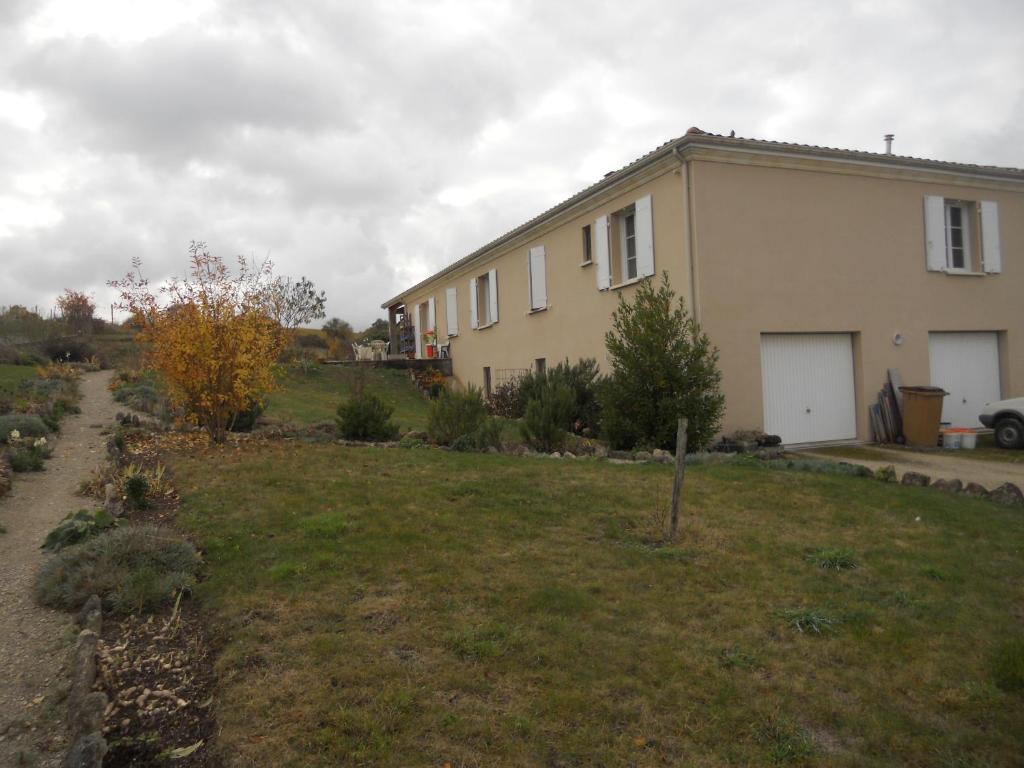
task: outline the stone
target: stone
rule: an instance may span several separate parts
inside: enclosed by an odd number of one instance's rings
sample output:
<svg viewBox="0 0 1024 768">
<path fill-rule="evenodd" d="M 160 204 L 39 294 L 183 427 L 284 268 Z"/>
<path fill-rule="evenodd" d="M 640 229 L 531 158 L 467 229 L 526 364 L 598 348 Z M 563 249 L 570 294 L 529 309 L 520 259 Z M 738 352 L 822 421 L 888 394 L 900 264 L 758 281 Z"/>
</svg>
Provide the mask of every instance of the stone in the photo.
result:
<svg viewBox="0 0 1024 768">
<path fill-rule="evenodd" d="M 91 691 L 96 675 L 96 654 L 98 643 L 98 635 L 93 631 L 85 628 L 79 634 L 73 654 L 71 680 L 71 685 L 68 697 L 69 715 L 69 720 L 82 705 L 86 697 Z"/>
<path fill-rule="evenodd" d="M 492 454 L 496 454 L 500 453 L 500 451 L 497 447 L 493 446 L 488 446 L 486 450 L 487 453 Z"/>
<path fill-rule="evenodd" d="M 675 459 L 669 451 L 663 449 L 655 448 L 652 452 L 652 456 L 654 460 L 666 463 Z"/>
<path fill-rule="evenodd" d="M 123 512 L 123 505 L 117 493 L 116 488 L 111 482 L 104 485 L 104 508 L 112 517 L 120 517 Z"/>
<path fill-rule="evenodd" d="M 947 480 L 943 479 L 938 479 L 931 483 L 931 487 L 944 492 L 956 494 L 961 492 L 963 486 L 962 482 L 958 479 Z"/>
<path fill-rule="evenodd" d="M 598 458 L 607 458 L 609 453 L 608 447 L 601 443 L 596 443 L 593 448 L 593 455 Z"/>
<path fill-rule="evenodd" d="M 549 454 L 550 458 L 558 459 L 562 458 L 562 454 L 558 451 L 554 451 Z"/>
<path fill-rule="evenodd" d="M 896 482 L 897 477 L 895 468 L 892 464 L 887 466 L 879 468 L 875 471 L 874 475 L 876 479 L 882 482 Z"/>
<path fill-rule="evenodd" d="M 652 453 L 647 451 L 636 451 L 633 456 L 634 460 L 639 461 L 651 461 L 653 457 Z"/>
<path fill-rule="evenodd" d="M 633 460 L 633 455 L 630 451 L 612 450 L 607 451 L 607 458 L 628 461 Z"/>
<path fill-rule="evenodd" d="M 903 485 L 923 487 L 927 487 L 931 481 L 930 477 L 926 475 L 912 471 L 904 472 L 901 482 Z"/>
<path fill-rule="evenodd" d="M 104 757 L 107 751 L 107 743 L 100 733 L 90 733 L 76 740 L 62 763 L 62 768 L 101 768 Z"/>
<path fill-rule="evenodd" d="M 84 629 L 88 629 L 99 635 L 102 623 L 102 603 L 100 599 L 97 595 L 91 595 L 77 615 L 76 619 L 76 623 Z"/>
<path fill-rule="evenodd" d="M 9 493 L 12 487 L 12 477 L 13 473 L 6 455 L 0 455 L 0 498 Z"/>
<path fill-rule="evenodd" d="M 1019 487 L 1012 483 L 1007 482 L 988 492 L 987 498 L 992 501 L 1007 506 L 1024 505 L 1024 496 Z"/>
<path fill-rule="evenodd" d="M 977 483 L 969 482 L 963 489 L 962 493 L 966 496 L 978 498 L 983 498 L 987 496 L 988 490 L 983 486 Z"/>
<path fill-rule="evenodd" d="M 71 712 L 69 717 L 71 730 L 73 736 L 83 735 L 95 732 L 101 729 L 108 702 L 106 694 L 95 690 L 84 697 L 76 711 Z"/>
</svg>

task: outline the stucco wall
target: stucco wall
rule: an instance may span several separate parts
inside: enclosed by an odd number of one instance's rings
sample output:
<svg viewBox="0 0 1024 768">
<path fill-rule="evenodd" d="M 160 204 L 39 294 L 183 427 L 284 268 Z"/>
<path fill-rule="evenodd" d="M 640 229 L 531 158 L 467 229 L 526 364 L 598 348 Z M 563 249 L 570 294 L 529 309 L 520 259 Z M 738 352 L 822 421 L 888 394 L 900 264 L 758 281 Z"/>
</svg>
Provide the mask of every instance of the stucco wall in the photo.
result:
<svg viewBox="0 0 1024 768">
<path fill-rule="evenodd" d="M 854 332 L 858 437 L 868 439 L 867 405 L 875 401 L 888 367 L 898 368 L 906 384 L 929 384 L 928 331 L 1003 331 L 1002 396 L 1024 396 L 1024 194 L 947 181 L 942 183 L 842 173 L 825 166 L 815 171 L 715 162 L 696 162 L 694 170 L 697 270 L 701 322 L 721 352 L 721 366 L 728 406 L 725 429 L 760 425 L 763 421 L 759 334 L 766 332 Z M 1003 270 L 999 275 L 967 276 L 926 271 L 923 201 L 925 194 L 970 200 L 996 200 L 999 206 Z M 901 332 L 904 344 L 896 347 L 891 338 Z"/>
<path fill-rule="evenodd" d="M 461 383 L 483 384 L 483 369 L 527 369 L 541 356 L 550 364 L 592 356 L 607 370 L 603 339 L 621 292 L 630 297 L 636 286 L 598 292 L 594 266 L 582 267 L 581 227 L 648 194 L 652 195 L 656 273 L 666 270 L 677 293 L 691 303 L 691 270 L 696 277 L 696 315 L 719 350 L 727 408 L 723 431 L 763 425 L 760 342 L 762 332 L 853 332 L 858 438 L 869 438 L 867 406 L 874 402 L 888 367 L 900 368 L 905 384 L 929 382 L 928 331 L 1000 331 L 1003 397 L 1024 395 L 1024 191 L 1011 182 L 967 182 L 953 175 L 825 161 L 794 160 L 721 152 L 695 156 L 685 170 L 673 159 L 545 225 L 541 231 L 510 244 L 494 257 L 444 276 L 404 298 L 410 309 L 434 295 L 439 340 L 446 339 L 445 289 L 453 284 L 458 290 L 459 336 L 450 340 L 454 374 Z M 996 200 L 999 206 L 1003 269 L 1000 275 L 956 276 L 926 271 L 923 198 L 929 194 L 969 200 Z M 493 268 L 498 271 L 499 323 L 482 330 L 470 329 L 469 279 Z M 528 250 L 537 244 L 546 246 L 548 310 L 529 313 Z M 690 263 L 689 191 L 694 209 L 694 264 Z M 905 338 L 901 347 L 891 343 L 896 332 Z"/>
<path fill-rule="evenodd" d="M 667 270 L 674 288 L 683 296 L 690 296 L 689 272 L 684 263 L 683 244 L 684 189 L 678 163 L 673 163 L 656 177 L 621 189 L 599 204 L 580 210 L 565 222 L 510 247 L 491 260 L 443 277 L 407 298 L 406 306 L 411 308 L 433 296 L 436 304 L 436 322 L 441 343 L 446 339 L 446 288 L 456 286 L 460 335 L 450 340 L 454 376 L 463 384 L 483 385 L 483 369 L 529 369 L 537 358 L 545 358 L 551 367 L 564 359 L 596 358 L 604 371 L 608 369 L 603 340 L 620 293 L 631 296 L 636 285 L 616 290 L 598 291 L 594 265 L 583 267 L 582 227 L 600 216 L 618 211 L 644 195 L 651 194 L 656 272 Z M 499 298 L 499 322 L 490 327 L 478 331 L 470 328 L 469 279 L 484 274 L 490 269 L 497 269 Z M 537 245 L 545 246 L 548 310 L 530 313 L 528 274 L 528 249 Z"/>
</svg>

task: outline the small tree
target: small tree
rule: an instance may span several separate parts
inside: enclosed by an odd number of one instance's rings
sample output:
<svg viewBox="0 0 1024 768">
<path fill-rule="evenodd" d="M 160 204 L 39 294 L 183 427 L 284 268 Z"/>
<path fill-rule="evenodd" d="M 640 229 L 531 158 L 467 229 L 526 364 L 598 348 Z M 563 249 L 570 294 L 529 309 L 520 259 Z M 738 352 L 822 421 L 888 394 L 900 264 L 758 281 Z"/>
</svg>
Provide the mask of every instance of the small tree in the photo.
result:
<svg viewBox="0 0 1024 768">
<path fill-rule="evenodd" d="M 183 280 L 175 278 L 157 292 L 166 299 L 163 307 L 141 274 L 139 260 L 133 260 L 133 270 L 123 280 L 110 283 L 120 291 L 119 308 L 130 311 L 148 362 L 164 376 L 172 403 L 182 407 L 217 442 L 222 442 L 235 414 L 248 410 L 275 386 L 273 366 L 286 343 L 286 335 L 275 318 L 270 263 L 251 266 L 240 256 L 238 274 L 232 276 L 222 260 L 207 253 L 204 243 L 193 241 L 190 247 L 190 277 Z"/>
<path fill-rule="evenodd" d="M 718 431 L 724 409 L 724 398 L 720 391 L 721 376 L 717 366 L 718 352 L 688 313 L 682 300 L 677 301 L 666 272 L 659 288 L 649 280 L 640 284 L 631 302 L 620 297 L 619 307 L 612 315 L 613 329 L 606 333 L 605 342 L 612 370 L 601 391 L 602 430 L 614 448 L 631 448 L 640 444 L 674 451 L 678 417 L 688 418 L 687 443 L 689 449 L 698 450 L 707 445 Z"/>
<path fill-rule="evenodd" d="M 390 330 L 388 321 L 382 318 L 378 318 L 360 334 L 360 340 L 364 343 L 376 340 L 387 341 L 390 339 Z"/>
<path fill-rule="evenodd" d="M 300 280 L 294 281 L 290 278 L 279 277 L 273 281 L 271 290 L 269 295 L 274 315 L 283 327 L 291 329 L 325 317 L 326 296 L 324 291 L 317 292 L 312 281 L 303 276 Z"/>
<path fill-rule="evenodd" d="M 324 325 L 322 329 L 329 338 L 333 340 L 344 341 L 351 341 L 355 333 L 350 323 L 335 317 L 327 321 Z"/>
<path fill-rule="evenodd" d="M 57 300 L 58 308 L 62 318 L 68 325 L 73 332 L 79 334 L 92 332 L 93 316 L 96 305 L 88 295 L 68 288 L 64 292 Z"/>
</svg>

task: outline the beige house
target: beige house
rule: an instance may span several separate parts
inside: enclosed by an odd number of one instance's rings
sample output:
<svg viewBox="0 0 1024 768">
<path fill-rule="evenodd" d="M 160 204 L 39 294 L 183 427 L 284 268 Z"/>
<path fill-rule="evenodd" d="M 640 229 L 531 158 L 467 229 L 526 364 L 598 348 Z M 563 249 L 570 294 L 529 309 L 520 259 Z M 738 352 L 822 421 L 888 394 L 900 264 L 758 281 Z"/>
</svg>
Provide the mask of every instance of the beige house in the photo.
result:
<svg viewBox="0 0 1024 768">
<path fill-rule="evenodd" d="M 935 384 L 948 390 L 942 419 L 956 425 L 979 426 L 976 415 L 987 400 L 1024 395 L 1024 171 L 713 135 L 692 128 L 682 137 L 667 143 L 386 302 L 392 326 L 392 351 L 404 344 L 415 357 L 450 356 L 454 378 L 488 390 L 510 376 L 566 359 L 593 357 L 608 371 L 603 340 L 620 295 L 630 296 L 639 281 L 664 271 L 719 350 L 726 406 L 723 429 L 758 428 L 781 435 L 787 444 L 870 438 L 868 411 L 891 368 L 899 369 L 904 384 Z"/>
</svg>

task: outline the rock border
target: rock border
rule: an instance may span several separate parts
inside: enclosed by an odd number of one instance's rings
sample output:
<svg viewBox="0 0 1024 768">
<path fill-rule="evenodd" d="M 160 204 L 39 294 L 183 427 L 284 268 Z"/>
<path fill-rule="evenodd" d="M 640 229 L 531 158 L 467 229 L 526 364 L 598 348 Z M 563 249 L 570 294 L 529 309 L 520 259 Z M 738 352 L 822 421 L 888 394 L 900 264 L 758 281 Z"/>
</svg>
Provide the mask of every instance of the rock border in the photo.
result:
<svg viewBox="0 0 1024 768">
<path fill-rule="evenodd" d="M 77 616 L 77 623 L 82 628 L 78 636 L 73 655 L 71 674 L 71 686 L 68 696 L 68 713 L 67 720 L 71 745 L 62 763 L 62 768 L 101 768 L 104 756 L 107 751 L 107 744 L 102 732 L 103 718 L 108 705 L 106 693 L 93 690 L 97 674 L 97 653 L 100 633 L 102 629 L 102 605 L 99 597 L 92 594 Z"/>
</svg>

